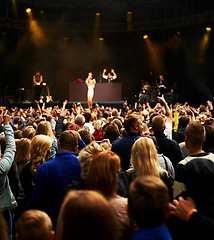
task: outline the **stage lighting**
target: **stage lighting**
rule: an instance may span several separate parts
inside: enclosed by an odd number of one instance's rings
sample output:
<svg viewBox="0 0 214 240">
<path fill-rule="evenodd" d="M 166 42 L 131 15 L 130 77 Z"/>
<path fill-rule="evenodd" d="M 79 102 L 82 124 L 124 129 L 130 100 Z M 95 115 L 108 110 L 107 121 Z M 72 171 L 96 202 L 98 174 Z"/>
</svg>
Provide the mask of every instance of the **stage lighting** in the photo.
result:
<svg viewBox="0 0 214 240">
<path fill-rule="evenodd" d="M 100 16 L 100 13 L 96 13 L 96 16 Z"/>
<path fill-rule="evenodd" d="M 178 35 L 181 35 L 180 32 L 177 32 Z"/>
<path fill-rule="evenodd" d="M 143 39 L 147 39 L 148 37 L 148 35 L 144 35 L 143 38 Z"/>
<path fill-rule="evenodd" d="M 206 31 L 209 32 L 211 31 L 211 28 L 210 27 L 206 27 Z"/>
<path fill-rule="evenodd" d="M 31 12 L 31 8 L 27 8 L 26 11 L 26 13 L 30 13 Z"/>
<path fill-rule="evenodd" d="M 103 41 L 105 39 L 103 38 L 99 38 L 100 41 Z"/>
</svg>

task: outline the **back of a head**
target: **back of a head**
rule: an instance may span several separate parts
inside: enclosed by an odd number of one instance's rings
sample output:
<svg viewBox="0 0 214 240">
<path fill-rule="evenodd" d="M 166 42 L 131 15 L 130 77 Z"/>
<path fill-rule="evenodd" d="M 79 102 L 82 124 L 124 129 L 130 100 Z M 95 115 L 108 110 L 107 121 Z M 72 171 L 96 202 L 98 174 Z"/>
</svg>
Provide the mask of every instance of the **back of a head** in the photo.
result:
<svg viewBox="0 0 214 240">
<path fill-rule="evenodd" d="M 14 133 L 14 138 L 16 139 L 20 139 L 24 136 L 22 136 L 22 131 L 20 130 L 15 130 Z"/>
<path fill-rule="evenodd" d="M 60 136 L 59 141 L 60 147 L 64 150 L 75 152 L 78 145 L 79 137 L 79 133 L 77 131 L 71 130 L 65 130 L 67 131 L 63 131 Z"/>
<path fill-rule="evenodd" d="M 152 125 L 152 119 L 156 116 L 160 116 L 158 112 L 151 112 L 151 113 L 149 117 L 149 123 L 151 127 Z"/>
<path fill-rule="evenodd" d="M 17 145 L 16 150 L 15 157 L 15 161 L 18 163 L 28 163 L 26 162 L 30 161 L 31 153 L 31 140 L 30 140 L 27 138 L 22 138 Z"/>
<path fill-rule="evenodd" d="M 115 218 L 107 200 L 100 194 L 96 192 L 92 191 L 69 191 L 62 205 L 58 220 L 57 227 L 57 233 L 56 240 L 78 239 L 79 240 L 107 240 L 111 239 L 114 240 L 118 239 L 117 236 L 117 225 L 115 221 Z"/>
<path fill-rule="evenodd" d="M 135 114 L 131 114 L 127 116 L 124 121 L 124 127 L 127 133 L 134 131 L 135 125 L 137 125 L 140 123 L 138 122 L 140 118 L 139 117 L 139 116 Z"/>
<path fill-rule="evenodd" d="M 79 152 L 79 157 L 81 169 L 81 177 L 84 179 L 86 179 L 87 174 L 88 170 L 89 167 L 93 157 L 93 155 L 98 153 L 104 151 L 104 150 L 99 144 L 95 142 L 92 142 L 89 144 Z"/>
<path fill-rule="evenodd" d="M 32 127 L 34 126 L 27 126 L 22 132 L 23 139 L 24 138 L 32 139 L 35 135 L 36 133 L 36 130 Z"/>
<path fill-rule="evenodd" d="M 130 186 L 128 196 L 128 206 L 131 213 L 139 228 L 151 228 L 156 227 L 163 226 L 165 222 L 165 215 L 168 208 L 169 200 L 168 188 L 160 178 L 152 176 L 142 176 L 144 177 L 139 177 L 134 180 Z"/>
<path fill-rule="evenodd" d="M 120 170 L 120 159 L 118 155 L 110 151 L 104 151 L 92 156 L 94 157 L 93 158 L 91 163 L 89 167 L 86 179 L 86 188 L 90 190 L 95 190 L 101 193 L 105 196 L 108 197 L 113 197 L 117 190 L 118 178 L 118 174 Z"/>
<path fill-rule="evenodd" d="M 48 136 L 44 135 L 40 134 L 42 135 L 36 135 L 31 141 L 31 160 L 32 164 L 31 171 L 32 169 L 32 174 L 35 175 L 38 168 L 41 164 L 43 164 L 48 157 L 50 153 L 50 149 L 52 145 L 52 139 Z"/>
<path fill-rule="evenodd" d="M 116 119 L 113 119 L 111 123 L 117 124 L 118 128 L 120 129 L 124 126 L 123 125 L 121 121 L 121 120 L 118 119 L 118 118 L 114 118 Z"/>
<path fill-rule="evenodd" d="M 17 225 L 17 240 L 36 240 L 40 239 L 41 240 L 49 240 L 51 235 L 52 233 L 53 235 L 52 228 L 52 223 L 50 218 L 45 212 L 38 210 L 28 210 L 23 213 L 18 220 Z"/>
<path fill-rule="evenodd" d="M 113 109 L 112 112 L 112 116 L 114 117 L 118 117 L 119 114 L 117 109 Z"/>
<path fill-rule="evenodd" d="M 48 121 L 41 121 L 38 125 L 38 126 L 36 130 L 36 135 L 37 135 L 41 134 L 46 135 L 52 138 L 54 137 L 50 122 Z"/>
<path fill-rule="evenodd" d="M 165 127 L 165 121 L 163 117 L 159 115 L 160 116 L 155 116 L 152 120 L 152 130 L 155 132 L 163 132 Z"/>
<path fill-rule="evenodd" d="M 179 119 L 179 123 L 181 128 L 185 128 L 187 126 L 189 122 L 189 118 L 186 116 L 181 116 Z"/>
<path fill-rule="evenodd" d="M 112 123 L 110 124 L 106 127 L 106 128 L 104 137 L 110 140 L 111 143 L 118 139 L 118 138 L 120 135 L 119 129 L 117 125 L 118 124 Z"/>
<path fill-rule="evenodd" d="M 75 117 L 75 122 L 73 123 L 75 123 L 81 127 L 83 127 L 83 126 L 85 122 L 85 117 L 82 115 L 80 114 Z"/>
<path fill-rule="evenodd" d="M 83 129 L 79 129 L 78 132 L 80 134 L 81 138 L 85 143 L 87 145 L 91 143 L 93 139 L 93 135 L 90 133 L 88 129 L 82 128 Z"/>
<path fill-rule="evenodd" d="M 189 141 L 192 145 L 192 146 L 201 147 L 205 139 L 206 134 L 204 126 L 199 122 L 197 121 L 193 121 L 195 122 L 190 122 L 187 126 L 185 133 L 185 134 Z"/>
<path fill-rule="evenodd" d="M 158 165 L 159 167 L 159 162 L 156 148 L 152 139 L 147 137 L 139 137 L 135 142 L 132 148 L 131 157 L 131 163 L 133 167 L 136 171 L 137 172 L 137 176 L 150 175 L 156 176 L 158 177 L 160 173 L 159 172 Z"/>
<path fill-rule="evenodd" d="M 98 131 L 102 129 L 101 121 L 99 120 L 97 120 L 93 122 L 93 126 L 95 130 L 99 130 Z"/>
<path fill-rule="evenodd" d="M 85 122 L 90 122 L 91 118 L 92 118 L 91 113 L 87 112 L 84 112 L 83 116 L 85 117 Z"/>
<path fill-rule="evenodd" d="M 31 159 L 33 160 L 37 158 L 45 158 L 45 156 L 47 152 L 50 148 L 52 144 L 52 139 L 48 136 L 40 134 L 41 135 L 36 135 L 31 141 Z"/>
</svg>

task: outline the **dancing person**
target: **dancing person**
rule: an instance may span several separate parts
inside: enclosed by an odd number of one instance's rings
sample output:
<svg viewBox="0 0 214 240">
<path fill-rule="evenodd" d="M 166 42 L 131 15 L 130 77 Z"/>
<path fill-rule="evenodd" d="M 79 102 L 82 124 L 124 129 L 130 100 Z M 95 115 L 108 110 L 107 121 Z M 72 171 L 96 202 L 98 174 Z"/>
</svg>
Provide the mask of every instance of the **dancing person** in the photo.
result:
<svg viewBox="0 0 214 240">
<path fill-rule="evenodd" d="M 90 73 L 89 71 L 88 76 L 86 80 L 86 84 L 88 88 L 87 96 L 88 100 L 88 106 L 91 110 L 92 108 L 92 102 L 94 94 L 94 90 L 96 82 L 96 81 L 93 77 L 93 75 L 91 71 Z"/>
<path fill-rule="evenodd" d="M 111 73 L 110 71 L 106 76 L 106 71 L 108 70 L 104 69 L 103 72 L 102 76 L 103 78 L 108 80 L 108 83 L 110 83 L 117 78 L 117 76 L 114 70 L 115 69 L 111 69 Z"/>
<path fill-rule="evenodd" d="M 34 89 L 34 100 L 35 100 L 39 101 L 40 99 L 42 88 L 42 84 L 41 84 L 43 80 L 43 76 L 41 75 L 39 71 L 36 71 L 36 73 L 33 77 Z"/>
</svg>

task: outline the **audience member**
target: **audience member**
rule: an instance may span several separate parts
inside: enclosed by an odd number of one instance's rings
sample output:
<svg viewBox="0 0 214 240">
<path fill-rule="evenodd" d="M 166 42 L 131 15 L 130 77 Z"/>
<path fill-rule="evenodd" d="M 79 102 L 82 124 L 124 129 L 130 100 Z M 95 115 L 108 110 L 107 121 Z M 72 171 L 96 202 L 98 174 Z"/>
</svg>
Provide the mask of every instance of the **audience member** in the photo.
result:
<svg viewBox="0 0 214 240">
<path fill-rule="evenodd" d="M 161 167 L 160 166 L 156 148 L 152 139 L 147 137 L 139 137 L 141 138 L 137 139 L 132 148 L 131 159 L 131 163 L 132 167 L 126 171 L 128 183 L 129 184 L 137 177 L 149 175 L 159 177 L 164 181 L 168 188 L 168 189 L 171 201 L 173 197 L 173 179 L 168 172 Z"/>
<path fill-rule="evenodd" d="M 116 221 L 108 202 L 102 195 L 94 191 L 70 191 L 67 195 L 65 199 L 61 208 L 58 220 L 57 227 L 56 236 L 56 240 L 66 240 L 71 238 L 81 240 L 117 240 L 118 238 Z"/>
<path fill-rule="evenodd" d="M 177 167 L 178 162 L 182 160 L 184 157 L 182 152 L 177 142 L 166 137 L 166 136 L 164 133 L 165 125 L 165 121 L 163 117 L 159 116 L 155 116 L 152 120 L 152 129 L 154 133 L 155 138 L 157 139 L 158 147 L 158 153 L 162 153 L 170 159 L 175 169 L 176 165 Z"/>
<path fill-rule="evenodd" d="M 126 117 L 124 121 L 124 127 L 126 131 L 126 135 L 120 139 L 112 143 L 112 151 L 116 153 L 120 157 L 121 161 L 121 166 L 123 171 L 126 171 L 130 166 L 131 149 L 134 143 L 136 138 L 138 138 L 141 134 L 142 130 L 141 128 L 142 124 L 142 120 L 140 119 L 138 115 L 132 114 Z"/>
<path fill-rule="evenodd" d="M 190 152 L 190 156 L 188 156 L 177 165 L 175 174 L 174 191 L 174 197 L 178 198 L 180 196 L 187 197 L 191 197 L 194 201 L 198 210 L 207 217 L 214 219 L 214 210 L 213 206 L 214 200 L 213 194 L 214 190 L 214 153 L 207 153 L 202 150 L 202 146 L 206 136 L 205 127 L 199 122 L 195 121 L 189 123 L 186 129 L 186 135 L 185 139 L 186 145 Z M 183 222 L 180 222 L 176 219 L 172 218 L 169 222 L 170 231 L 171 231 L 174 239 L 179 239 L 185 233 L 182 239 L 189 239 L 191 235 L 195 239 L 201 239 L 203 234 L 195 230 L 194 226 L 191 227 Z M 179 234 L 176 233 L 179 228 Z"/>
<path fill-rule="evenodd" d="M 94 190 L 99 192 L 107 198 L 114 213 L 118 224 L 119 231 L 119 235 L 120 239 L 129 239 L 131 232 L 131 227 L 130 222 L 128 218 L 127 207 L 127 198 L 120 197 L 117 193 L 118 183 L 118 176 L 120 172 L 120 160 L 119 156 L 114 153 L 110 151 L 103 151 L 93 156 L 93 159 L 90 165 L 87 173 L 86 182 L 86 189 L 90 190 Z"/>
<path fill-rule="evenodd" d="M 95 140 L 98 141 L 102 141 L 103 139 L 103 135 L 101 121 L 99 120 L 97 120 L 93 122 L 94 130 L 95 130 L 92 135 L 93 135 Z"/>
<path fill-rule="evenodd" d="M 36 172 L 39 166 L 45 162 L 48 158 L 49 156 L 52 143 L 52 139 L 48 136 L 44 135 L 36 135 L 31 141 L 31 159 L 22 169 L 20 177 L 21 183 L 24 190 L 26 201 L 29 201 L 34 185 Z"/>
<path fill-rule="evenodd" d="M 93 141 L 94 141 L 94 137 L 90 132 L 88 129 L 84 128 L 83 129 L 79 129 L 78 132 L 80 134 L 81 138 L 87 146 L 89 144 Z"/>
<path fill-rule="evenodd" d="M 38 209 L 43 211 L 47 213 L 50 217 L 53 223 L 54 229 L 55 229 L 57 219 L 59 210 L 60 200 L 63 190 L 67 185 L 72 183 L 72 181 L 80 181 L 80 165 L 79 160 L 74 154 L 78 147 L 79 133 L 73 130 L 67 130 L 62 132 L 58 141 L 58 151 L 55 158 L 47 162 L 42 164 L 38 169 L 36 173 L 35 184 L 30 200 L 27 206 L 27 209 Z"/>
<path fill-rule="evenodd" d="M 104 137 L 105 139 L 109 139 L 111 144 L 120 138 L 120 134 L 119 130 L 118 125 L 112 122 L 113 123 L 108 124 L 105 129 Z"/>
<path fill-rule="evenodd" d="M 45 212 L 37 210 L 28 210 L 23 213 L 20 217 L 17 222 L 16 229 L 16 240 L 39 240 L 37 239 L 44 240 L 54 240 L 54 236 L 55 236 L 53 229 L 51 220 L 47 214 Z"/>
<path fill-rule="evenodd" d="M 31 140 L 35 135 L 36 133 L 36 131 L 33 126 L 26 126 L 22 132 L 22 134 L 23 138 L 27 138 Z"/>
<path fill-rule="evenodd" d="M 163 182 L 159 177 L 151 176 L 145 176 L 136 178 L 130 187 L 128 197 L 128 206 L 130 218 L 136 222 L 138 229 L 132 236 L 132 240 L 148 239 L 153 240 L 172 240 L 169 230 L 165 224 L 165 220 L 168 215 L 170 211 L 169 204 L 169 198 L 167 186 Z"/>
<path fill-rule="evenodd" d="M 0 196 L 1 208 L 3 212 L 3 215 L 7 223 L 10 238 L 15 235 L 14 234 L 14 221 L 11 212 L 12 208 L 13 210 L 17 205 L 17 203 L 15 198 L 11 190 L 9 180 L 7 174 L 11 167 L 15 154 L 15 142 L 13 130 L 9 123 L 10 123 L 10 116 L 6 115 L 2 118 L 2 115 L 0 115 L 0 124 L 4 124 L 3 128 L 6 140 L 6 149 L 3 156 L 0 161 Z"/>
</svg>

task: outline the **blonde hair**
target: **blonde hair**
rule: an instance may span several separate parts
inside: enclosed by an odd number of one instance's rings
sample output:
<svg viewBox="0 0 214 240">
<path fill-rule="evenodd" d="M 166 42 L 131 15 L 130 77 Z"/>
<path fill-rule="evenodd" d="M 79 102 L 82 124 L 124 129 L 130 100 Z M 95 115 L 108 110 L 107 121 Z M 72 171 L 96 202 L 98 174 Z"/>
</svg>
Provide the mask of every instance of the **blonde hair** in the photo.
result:
<svg viewBox="0 0 214 240">
<path fill-rule="evenodd" d="M 97 130 L 101 130 L 102 127 L 101 122 L 100 120 L 97 120 L 93 122 L 94 129 Z"/>
<path fill-rule="evenodd" d="M 35 136 L 36 132 L 36 131 L 33 126 L 28 126 L 22 131 L 22 135 L 24 139 L 25 138 L 31 139 Z"/>
<path fill-rule="evenodd" d="M 87 173 L 94 154 L 104 151 L 104 150 L 99 144 L 95 142 L 92 142 L 89 144 L 79 152 L 79 157 L 81 169 L 81 177 L 84 179 L 86 179 Z"/>
<path fill-rule="evenodd" d="M 40 134 L 42 135 L 36 135 L 31 141 L 31 153 L 32 171 L 34 177 L 35 175 L 37 170 L 40 165 L 44 163 L 47 156 L 48 151 L 51 147 L 52 143 L 52 139 L 48 136 L 44 135 Z"/>
<path fill-rule="evenodd" d="M 142 123 L 142 131 L 143 135 L 150 135 L 150 132 L 148 127 L 146 123 Z"/>
<path fill-rule="evenodd" d="M 36 135 L 37 135 L 41 134 L 46 135 L 53 139 L 54 137 L 53 131 L 52 130 L 51 123 L 48 121 L 41 121 L 38 125 L 37 129 L 36 130 Z"/>
<path fill-rule="evenodd" d="M 131 158 L 131 163 L 133 167 L 136 171 L 138 176 L 148 175 L 152 175 L 158 177 L 160 176 L 160 167 L 156 149 L 153 140 L 147 137 L 142 137 L 138 139 L 137 140 L 132 147 Z"/>
<path fill-rule="evenodd" d="M 18 163 L 28 163 L 26 162 L 30 161 L 31 155 L 31 140 L 30 140 L 27 138 L 22 138 L 17 144 L 17 146 L 15 156 L 15 161 Z"/>
</svg>

